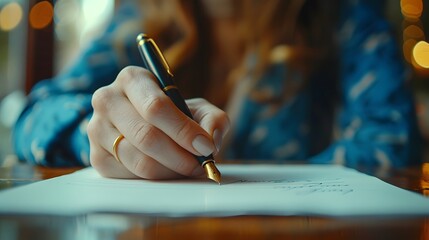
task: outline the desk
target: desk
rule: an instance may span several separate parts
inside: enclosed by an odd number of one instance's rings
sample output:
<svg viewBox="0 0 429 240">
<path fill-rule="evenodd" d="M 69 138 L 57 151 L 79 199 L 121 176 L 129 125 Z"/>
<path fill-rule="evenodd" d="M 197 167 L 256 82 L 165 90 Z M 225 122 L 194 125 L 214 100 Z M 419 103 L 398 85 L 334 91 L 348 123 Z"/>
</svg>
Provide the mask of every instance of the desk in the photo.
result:
<svg viewBox="0 0 429 240">
<path fill-rule="evenodd" d="M 173 218 L 124 214 L 89 214 L 82 216 L 71 217 L 45 216 L 0 216 L 0 239 L 161 239 L 285 239 L 289 238 L 296 239 L 429 239 L 429 217 L 373 218 L 332 218 L 299 216 L 289 217 L 267 216 L 208 217 Z M 378 177 L 385 181 L 403 188 L 429 196 L 429 164 L 399 170 L 391 169 L 358 169 L 361 171 Z M 78 168 L 67 168 L 63 169 L 53 168 L 33 167 L 26 165 L 20 165 L 10 168 L 0 168 L 0 188 L 3 189 L 66 174 L 78 170 Z"/>
</svg>

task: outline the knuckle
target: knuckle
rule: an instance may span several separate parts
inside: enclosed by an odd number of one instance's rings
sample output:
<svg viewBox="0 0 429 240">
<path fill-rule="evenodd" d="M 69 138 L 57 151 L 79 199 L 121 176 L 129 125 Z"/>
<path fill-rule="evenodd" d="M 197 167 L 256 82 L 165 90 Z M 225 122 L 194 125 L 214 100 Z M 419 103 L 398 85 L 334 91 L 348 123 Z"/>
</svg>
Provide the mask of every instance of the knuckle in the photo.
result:
<svg viewBox="0 0 429 240">
<path fill-rule="evenodd" d="M 219 113 L 218 119 L 219 118 L 223 124 L 223 125 L 226 129 L 230 129 L 229 128 L 231 124 L 229 117 L 227 113 L 222 111 L 223 112 Z"/>
<path fill-rule="evenodd" d="M 194 98 L 190 99 L 187 99 L 186 101 L 188 105 L 188 106 L 192 107 L 191 106 L 195 107 L 197 106 L 201 106 L 205 105 L 210 104 L 206 99 L 202 98 Z"/>
<path fill-rule="evenodd" d="M 196 98 L 194 99 L 196 103 L 201 104 L 205 104 L 209 102 L 205 99 L 203 98 L 202 98 Z"/>
<path fill-rule="evenodd" d="M 191 133 L 193 129 L 193 125 L 191 121 L 192 120 L 187 121 L 189 120 L 178 123 L 178 125 L 176 129 L 176 135 L 177 139 L 183 139 L 187 137 L 188 136 L 192 135 Z"/>
<path fill-rule="evenodd" d="M 135 66 L 126 66 L 119 72 L 118 77 L 120 79 L 134 78 L 137 74 L 139 68 Z"/>
<path fill-rule="evenodd" d="M 134 137 L 139 147 L 143 149 L 151 149 L 155 147 L 156 140 L 159 135 L 158 131 L 154 126 L 147 124 L 141 124 L 134 128 L 137 130 L 133 131 L 136 135 Z"/>
<path fill-rule="evenodd" d="M 128 85 L 134 81 L 137 75 L 136 72 L 137 72 L 136 67 L 132 66 L 127 66 L 120 71 L 117 77 L 117 82 L 122 85 Z"/>
<path fill-rule="evenodd" d="M 223 122 L 224 123 L 228 123 L 229 121 L 228 114 L 227 116 L 226 112 L 222 111 L 218 111 L 215 115 L 215 118 Z"/>
<path fill-rule="evenodd" d="M 92 101 L 91 102 L 94 109 L 94 111 L 96 111 L 102 113 L 111 109 L 111 101 L 113 93 L 109 87 L 102 87 L 95 91 L 92 97 Z"/>
<path fill-rule="evenodd" d="M 151 95 L 146 98 L 143 104 L 143 111 L 148 120 L 152 119 L 152 118 L 160 116 L 164 110 L 166 104 L 168 104 L 167 100 L 168 100 L 166 97 L 160 96 Z"/>
<path fill-rule="evenodd" d="M 135 66 L 127 66 L 120 71 L 117 77 L 117 82 L 120 84 L 125 86 L 132 85 L 138 82 L 141 82 L 142 76 L 148 76 L 148 71 L 145 69 Z"/>
</svg>

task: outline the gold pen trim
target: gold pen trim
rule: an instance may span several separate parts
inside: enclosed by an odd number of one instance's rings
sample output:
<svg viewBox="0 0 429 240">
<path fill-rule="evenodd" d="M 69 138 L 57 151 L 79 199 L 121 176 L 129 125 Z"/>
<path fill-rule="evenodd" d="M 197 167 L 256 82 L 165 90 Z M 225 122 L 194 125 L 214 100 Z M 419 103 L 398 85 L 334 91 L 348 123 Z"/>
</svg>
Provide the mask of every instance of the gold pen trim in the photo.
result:
<svg viewBox="0 0 429 240">
<path fill-rule="evenodd" d="M 165 93 L 166 92 L 171 89 L 178 89 L 178 87 L 174 85 L 170 85 L 165 87 L 162 89 Z"/>
<path fill-rule="evenodd" d="M 138 45 L 142 46 L 145 42 L 151 42 L 157 52 L 159 57 L 160 57 L 162 63 L 168 74 L 172 76 L 173 77 L 174 75 L 172 74 L 169 66 L 161 51 L 157 45 L 153 40 L 152 38 L 147 37 L 147 35 L 143 34 L 138 36 Z"/>
</svg>

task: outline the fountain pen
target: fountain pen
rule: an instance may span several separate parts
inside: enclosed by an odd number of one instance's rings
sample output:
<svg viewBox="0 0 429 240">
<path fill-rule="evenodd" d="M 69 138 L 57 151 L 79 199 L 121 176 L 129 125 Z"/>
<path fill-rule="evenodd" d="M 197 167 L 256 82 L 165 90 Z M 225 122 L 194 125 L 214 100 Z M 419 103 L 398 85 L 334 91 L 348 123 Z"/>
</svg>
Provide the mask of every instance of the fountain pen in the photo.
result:
<svg viewBox="0 0 429 240">
<path fill-rule="evenodd" d="M 190 118 L 193 119 L 192 113 L 190 111 L 174 82 L 174 79 L 169 66 L 157 45 L 152 38 L 148 37 L 146 34 L 140 33 L 136 39 L 138 48 L 146 69 L 150 71 L 157 79 L 161 89 L 173 102 L 180 110 Z M 207 177 L 208 178 L 220 184 L 221 180 L 221 174 L 215 165 L 213 155 L 211 154 L 208 156 L 195 156 L 195 157 L 205 170 Z"/>
</svg>

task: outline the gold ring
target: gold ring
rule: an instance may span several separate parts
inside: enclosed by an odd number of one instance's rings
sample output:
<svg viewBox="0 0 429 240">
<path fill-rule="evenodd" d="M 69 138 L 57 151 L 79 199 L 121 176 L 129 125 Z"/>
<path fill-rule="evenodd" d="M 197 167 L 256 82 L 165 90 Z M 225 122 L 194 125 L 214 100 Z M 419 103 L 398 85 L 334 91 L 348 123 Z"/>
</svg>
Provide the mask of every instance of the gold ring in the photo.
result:
<svg viewBox="0 0 429 240">
<path fill-rule="evenodd" d="M 115 140 L 113 144 L 113 148 L 112 148 L 114 155 L 115 159 L 120 163 L 122 163 L 118 155 L 118 146 L 121 141 L 122 140 L 124 139 L 124 135 L 120 134 Z"/>
</svg>

